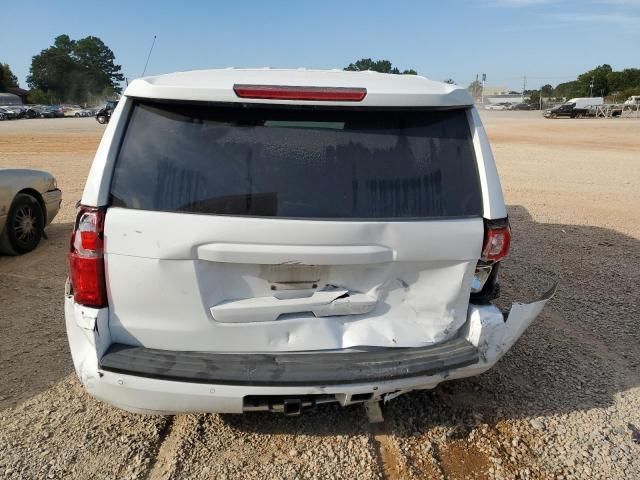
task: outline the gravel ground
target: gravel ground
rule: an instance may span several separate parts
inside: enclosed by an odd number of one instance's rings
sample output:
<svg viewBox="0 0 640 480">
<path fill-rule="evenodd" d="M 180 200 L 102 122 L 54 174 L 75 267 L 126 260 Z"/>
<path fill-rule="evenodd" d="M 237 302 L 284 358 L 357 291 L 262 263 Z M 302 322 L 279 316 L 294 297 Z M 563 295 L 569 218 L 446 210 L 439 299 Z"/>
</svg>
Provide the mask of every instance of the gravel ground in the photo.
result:
<svg viewBox="0 0 640 480">
<path fill-rule="evenodd" d="M 73 375 L 64 332 L 61 302 L 69 228 L 94 151 L 104 128 L 92 119 L 29 120 L 0 123 L 0 165 L 44 168 L 55 174 L 64 193 L 63 211 L 48 230 L 49 240 L 28 256 L 0 259 L 0 478 L 284 478 L 601 479 L 640 479 L 640 365 L 638 289 L 640 282 L 640 120 L 543 120 L 537 112 L 483 112 L 501 175 L 514 233 L 513 252 L 502 269 L 503 305 L 541 293 L 553 277 L 561 282 L 556 296 L 537 321 L 493 370 L 479 377 L 443 384 L 434 390 L 404 395 L 384 406 L 385 423 L 369 425 L 362 409 L 327 406 L 297 419 L 265 414 L 229 415 L 135 416 L 102 404 L 87 396 Z"/>
</svg>

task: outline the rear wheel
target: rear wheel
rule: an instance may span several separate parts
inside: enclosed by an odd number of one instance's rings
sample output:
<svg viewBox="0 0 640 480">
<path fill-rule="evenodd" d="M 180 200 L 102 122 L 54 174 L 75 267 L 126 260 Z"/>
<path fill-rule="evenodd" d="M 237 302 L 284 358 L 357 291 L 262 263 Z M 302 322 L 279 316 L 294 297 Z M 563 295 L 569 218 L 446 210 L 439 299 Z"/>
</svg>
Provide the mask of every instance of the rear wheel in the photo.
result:
<svg viewBox="0 0 640 480">
<path fill-rule="evenodd" d="M 575 118 L 580 119 L 581 119 L 585 116 L 581 113 L 579 113 L 575 115 Z"/>
<path fill-rule="evenodd" d="M 107 123 L 105 122 L 107 121 L 105 116 L 104 116 L 101 115 L 96 117 L 98 122 L 98 123 L 103 124 Z"/>
<path fill-rule="evenodd" d="M 13 254 L 21 254 L 29 252 L 36 248 L 42 237 L 44 225 L 44 216 L 42 208 L 36 199 L 30 195 L 24 194 L 18 194 L 14 199 L 9 210 L 4 230 L 0 238 L 0 248 L 4 253 Z"/>
</svg>

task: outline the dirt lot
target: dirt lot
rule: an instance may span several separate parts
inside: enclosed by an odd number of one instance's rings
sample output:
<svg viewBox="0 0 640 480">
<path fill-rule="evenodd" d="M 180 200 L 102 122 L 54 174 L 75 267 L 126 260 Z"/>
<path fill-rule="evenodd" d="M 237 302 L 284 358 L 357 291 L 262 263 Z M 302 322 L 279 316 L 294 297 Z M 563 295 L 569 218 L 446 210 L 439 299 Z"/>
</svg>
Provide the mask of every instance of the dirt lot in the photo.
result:
<svg viewBox="0 0 640 480">
<path fill-rule="evenodd" d="M 104 127 L 91 119 L 0 121 L 0 165 L 42 168 L 54 173 L 64 194 L 62 211 L 48 231 L 50 237 L 34 253 L 18 258 L 0 257 L 0 475 L 9 478 L 401 478 L 640 479 L 640 308 L 640 120 L 543 120 L 537 112 L 482 112 L 499 167 L 514 232 L 514 248 L 502 271 L 503 304 L 541 292 L 553 275 L 561 282 L 557 294 L 538 320 L 493 370 L 477 378 L 443 384 L 433 391 L 408 394 L 385 405 L 385 423 L 375 428 L 368 424 L 362 409 L 327 407 L 297 419 L 261 414 L 241 416 L 201 415 L 147 417 L 128 414 L 94 401 L 83 392 L 73 374 L 64 331 L 62 301 L 68 235 L 90 162 Z"/>
</svg>

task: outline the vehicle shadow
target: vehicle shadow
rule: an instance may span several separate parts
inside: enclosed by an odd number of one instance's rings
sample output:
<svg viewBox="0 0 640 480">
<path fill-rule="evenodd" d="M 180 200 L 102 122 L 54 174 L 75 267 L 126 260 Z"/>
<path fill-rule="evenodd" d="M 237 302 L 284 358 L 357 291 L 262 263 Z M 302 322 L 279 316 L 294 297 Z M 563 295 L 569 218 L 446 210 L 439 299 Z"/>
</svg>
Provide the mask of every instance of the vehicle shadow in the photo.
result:
<svg viewBox="0 0 640 480">
<path fill-rule="evenodd" d="M 542 417 L 611 406 L 616 395 L 640 384 L 640 345 L 637 334 L 638 303 L 637 286 L 640 282 L 640 241 L 612 230 L 598 227 L 540 223 L 535 221 L 523 206 L 509 206 L 513 237 L 512 252 L 501 270 L 502 295 L 500 303 L 504 308 L 514 301 L 530 301 L 555 279 L 559 282 L 557 294 L 530 328 L 493 369 L 477 377 L 443 383 L 432 391 L 416 391 L 399 397 L 383 407 L 388 427 L 397 436 L 411 436 L 435 426 L 458 428 L 483 422 L 492 423 L 507 419 Z M 348 434 L 368 428 L 362 406 L 344 408 L 324 406 L 314 412 L 298 418 L 284 418 L 272 414 L 224 415 L 224 422 L 240 430 L 264 433 L 282 432 L 295 434 L 318 435 Z"/>
<path fill-rule="evenodd" d="M 62 300 L 66 275 L 66 255 L 72 223 L 55 223 L 46 228 L 48 240 L 44 239 L 34 251 L 21 256 L 0 256 L 0 337 L 2 344 L 0 351 L 0 410 L 14 405 L 48 388 L 73 371 L 65 332 Z"/>
</svg>

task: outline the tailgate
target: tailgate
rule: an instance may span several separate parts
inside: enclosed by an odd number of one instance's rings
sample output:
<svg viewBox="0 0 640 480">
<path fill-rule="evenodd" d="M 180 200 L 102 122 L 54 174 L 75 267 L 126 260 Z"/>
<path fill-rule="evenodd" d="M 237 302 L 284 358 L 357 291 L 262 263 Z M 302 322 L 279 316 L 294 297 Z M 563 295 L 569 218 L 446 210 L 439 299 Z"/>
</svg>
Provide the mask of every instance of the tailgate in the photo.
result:
<svg viewBox="0 0 640 480">
<path fill-rule="evenodd" d="M 449 339 L 466 320 L 470 288 L 483 237 L 483 223 L 481 218 L 416 222 L 337 222 L 223 217 L 140 211 L 111 208 L 105 221 L 106 267 L 112 337 L 116 342 L 175 350 L 224 351 L 290 351 L 339 349 L 362 346 L 410 347 L 427 345 Z"/>
<path fill-rule="evenodd" d="M 105 257 L 111 332 L 114 342 L 175 351 L 260 352 L 327 350 L 369 347 L 423 347 L 452 338 L 466 319 L 470 288 L 483 237 L 482 200 L 472 139 L 465 109 L 438 110 L 246 105 L 134 101 L 112 178 L 110 206 L 105 219 Z"/>
</svg>

